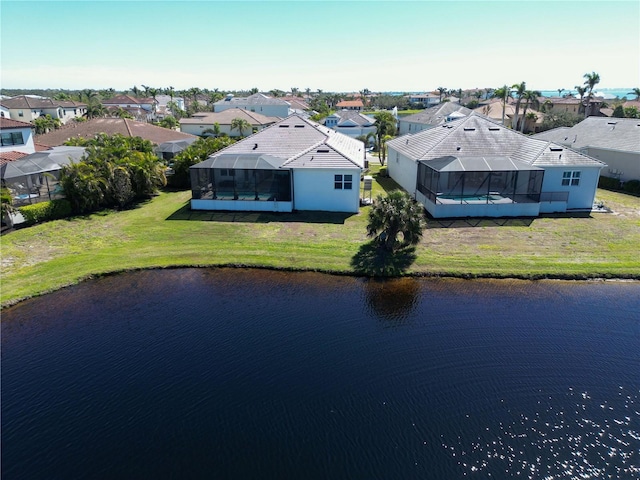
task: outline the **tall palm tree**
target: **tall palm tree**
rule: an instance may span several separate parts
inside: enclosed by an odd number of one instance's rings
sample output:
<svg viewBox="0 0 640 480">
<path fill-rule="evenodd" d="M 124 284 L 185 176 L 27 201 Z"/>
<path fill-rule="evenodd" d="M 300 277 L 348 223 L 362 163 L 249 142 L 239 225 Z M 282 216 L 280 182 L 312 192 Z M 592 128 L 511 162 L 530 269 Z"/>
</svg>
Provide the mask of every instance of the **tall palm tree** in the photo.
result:
<svg viewBox="0 0 640 480">
<path fill-rule="evenodd" d="M 99 104 L 91 104 L 87 105 L 87 110 L 83 116 L 89 119 L 100 117 L 105 117 L 107 114 L 107 109 L 104 105 L 97 103 Z"/>
<path fill-rule="evenodd" d="M 534 90 L 532 91 L 527 89 L 524 93 L 523 98 L 525 101 L 523 112 L 523 119 L 521 123 L 521 131 L 523 134 L 526 122 L 525 120 L 527 117 L 527 110 L 530 105 L 537 109 L 539 104 L 539 98 L 542 92 Z"/>
<path fill-rule="evenodd" d="M 565 89 L 563 88 L 558 88 L 557 90 L 559 95 L 557 96 L 561 97 L 563 95 L 561 95 L 564 90 L 565 92 Z"/>
<path fill-rule="evenodd" d="M 231 130 L 238 130 L 241 137 L 244 136 L 243 131 L 252 128 L 251 124 L 246 120 L 241 118 L 234 118 L 231 123 Z"/>
<path fill-rule="evenodd" d="M 375 120 L 374 125 L 376 128 L 376 132 L 377 146 L 379 154 L 379 160 L 382 166 L 384 166 L 386 159 L 386 155 L 385 142 L 391 137 L 396 134 L 396 120 L 392 113 L 387 111 L 381 111 L 374 115 Z"/>
<path fill-rule="evenodd" d="M 505 120 L 506 106 L 507 98 L 511 96 L 511 89 L 506 85 L 503 86 L 494 90 L 492 94 L 492 98 L 501 98 L 503 106 L 502 109 L 502 124 L 505 125 Z"/>
<path fill-rule="evenodd" d="M 515 112 L 514 117 L 512 120 L 512 128 L 517 130 L 518 123 L 519 117 L 519 111 L 520 107 L 524 94 L 526 91 L 526 84 L 524 81 L 519 84 L 513 84 L 512 88 L 515 94 L 516 99 Z"/>
<path fill-rule="evenodd" d="M 584 84 L 587 90 L 587 104 L 585 108 L 585 118 L 591 114 L 591 101 L 594 87 L 600 82 L 600 76 L 595 72 L 587 73 L 582 76 L 585 78 Z"/>
<path fill-rule="evenodd" d="M 439 101 L 443 100 L 442 99 L 443 94 L 447 92 L 447 89 L 444 87 L 438 87 L 437 90 L 439 93 Z"/>
<path fill-rule="evenodd" d="M 138 89 L 137 85 L 135 85 L 130 89 L 134 96 L 134 97 L 138 97 L 141 91 Z"/>
</svg>

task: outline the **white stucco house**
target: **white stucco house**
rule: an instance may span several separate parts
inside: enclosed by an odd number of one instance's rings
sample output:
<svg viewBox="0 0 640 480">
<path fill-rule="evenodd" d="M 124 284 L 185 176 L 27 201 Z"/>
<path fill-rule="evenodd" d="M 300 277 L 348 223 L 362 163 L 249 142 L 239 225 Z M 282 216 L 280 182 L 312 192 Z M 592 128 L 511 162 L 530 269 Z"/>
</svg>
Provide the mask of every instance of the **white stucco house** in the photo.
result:
<svg viewBox="0 0 640 480">
<path fill-rule="evenodd" d="M 223 99 L 213 104 L 214 112 L 218 113 L 231 108 L 237 108 L 255 112 L 270 117 L 275 117 L 284 118 L 288 116 L 292 113 L 289 102 L 283 100 L 278 98 L 273 98 L 261 93 L 257 93 L 246 97 L 235 97 L 230 94 Z"/>
<path fill-rule="evenodd" d="M 420 131 L 429 129 L 447 122 L 463 118 L 471 113 L 471 110 L 456 103 L 445 102 L 439 105 L 433 106 L 415 114 L 399 117 L 398 122 L 398 127 L 399 135 L 412 134 Z"/>
<path fill-rule="evenodd" d="M 241 134 L 237 129 L 232 129 L 231 125 L 234 119 L 239 118 L 245 120 L 251 125 L 250 129 L 243 131 L 242 136 L 246 136 L 250 134 L 261 130 L 275 123 L 281 119 L 277 117 L 268 117 L 264 115 L 246 110 L 235 108 L 222 111 L 217 113 L 213 112 L 199 112 L 188 118 L 179 119 L 180 131 L 201 136 L 209 130 L 214 130 L 216 124 L 218 125 L 219 133 L 232 137 L 239 137 Z"/>
<path fill-rule="evenodd" d="M 327 127 L 354 138 L 376 132 L 375 122 L 374 118 L 363 114 L 358 111 L 350 110 L 339 110 L 322 120 L 321 123 Z"/>
<path fill-rule="evenodd" d="M 360 180 L 365 158 L 365 148 L 363 143 L 297 115 L 293 115 L 212 155 L 204 161 L 191 167 L 190 172 L 192 193 L 191 208 L 195 210 L 249 211 L 289 212 L 297 210 L 344 212 L 358 212 L 360 199 Z"/>
<path fill-rule="evenodd" d="M 35 148 L 33 134 L 33 125 L 29 123 L 18 121 L 3 117 L 0 117 L 0 134 L 1 140 L 0 153 L 13 152 L 18 152 L 26 154 L 30 154 L 35 152 Z"/>
<path fill-rule="evenodd" d="M 537 216 L 542 213 L 592 210 L 600 172 L 606 165 L 600 161 L 559 144 L 526 136 L 474 112 L 465 118 L 414 134 L 401 136 L 388 142 L 388 173 L 397 183 L 423 205 L 434 218 Z"/>
<path fill-rule="evenodd" d="M 109 110 L 116 110 L 121 108 L 131 114 L 137 121 L 152 121 L 156 119 L 157 101 L 152 98 L 139 98 L 128 95 L 118 95 L 100 102 Z"/>
<path fill-rule="evenodd" d="M 24 122 L 30 122 L 42 116 L 48 115 L 64 124 L 75 118 L 83 117 L 87 110 L 87 104 L 73 101 L 62 101 L 50 99 L 51 98 L 22 95 L 14 97 L 0 100 L 0 105 L 5 116 L 7 111 L 9 113 L 8 117 L 12 119 Z"/>
<path fill-rule="evenodd" d="M 631 180 L 640 180 L 640 119 L 597 117 L 591 116 L 570 128 L 562 127 L 537 134 L 534 138 L 550 141 L 569 147 L 606 163 L 607 167 L 602 171 L 602 175 L 617 179 L 623 182 Z"/>
</svg>

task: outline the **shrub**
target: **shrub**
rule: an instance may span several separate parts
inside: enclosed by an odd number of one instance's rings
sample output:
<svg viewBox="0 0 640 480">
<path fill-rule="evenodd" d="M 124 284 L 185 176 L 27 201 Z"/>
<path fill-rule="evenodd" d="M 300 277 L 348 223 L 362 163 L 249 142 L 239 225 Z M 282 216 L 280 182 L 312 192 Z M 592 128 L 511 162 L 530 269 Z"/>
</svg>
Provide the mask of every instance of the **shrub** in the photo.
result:
<svg viewBox="0 0 640 480">
<path fill-rule="evenodd" d="M 623 189 L 625 192 L 640 196 L 640 180 L 632 180 L 624 182 Z"/>
<path fill-rule="evenodd" d="M 600 176 L 598 184 L 598 188 L 601 188 L 609 190 L 621 190 L 621 183 L 619 179 L 605 176 Z"/>
<path fill-rule="evenodd" d="M 26 206 L 20 207 L 19 211 L 25 219 L 28 224 L 32 224 L 69 217 L 72 213 L 71 203 L 65 199 L 55 199 L 57 200 L 48 201 Z"/>
</svg>

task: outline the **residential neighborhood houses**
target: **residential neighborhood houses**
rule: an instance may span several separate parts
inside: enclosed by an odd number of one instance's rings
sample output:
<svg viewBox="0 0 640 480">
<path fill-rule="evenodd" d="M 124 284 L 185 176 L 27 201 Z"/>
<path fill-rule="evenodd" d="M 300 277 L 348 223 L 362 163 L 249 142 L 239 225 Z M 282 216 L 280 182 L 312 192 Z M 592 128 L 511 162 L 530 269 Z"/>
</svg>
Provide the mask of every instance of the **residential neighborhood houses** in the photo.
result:
<svg viewBox="0 0 640 480">
<path fill-rule="evenodd" d="M 155 145 L 160 158 L 167 162 L 198 138 L 227 137 L 241 140 L 191 167 L 192 209 L 267 211 L 322 210 L 357 213 L 360 201 L 360 185 L 368 166 L 367 147 L 373 144 L 383 163 L 387 156 L 386 173 L 436 218 L 482 216 L 536 216 L 546 213 L 591 210 L 600 175 L 624 182 L 640 179 L 638 119 L 610 117 L 615 111 L 587 88 L 574 95 L 544 97 L 525 90 L 524 82 L 505 89 L 448 90 L 441 87 L 431 92 L 397 95 L 363 91 L 344 94 L 305 91 L 233 92 L 208 91 L 197 88 L 182 91 L 146 87 L 125 92 L 84 90 L 74 97 L 63 92 L 52 98 L 25 94 L 1 98 L 2 163 L 13 162 L 36 151 L 59 147 L 78 138 L 91 138 L 100 133 L 147 139 Z M 396 121 L 395 133 L 378 137 L 377 112 L 391 112 Z M 573 125 L 549 130 L 548 119 L 571 118 Z M 634 101 L 628 101 L 615 109 L 638 115 Z M 412 111 L 398 111 L 397 105 L 411 106 Z M 45 117 L 54 123 L 33 125 Z M 46 200 L 29 196 L 29 203 Z M 11 183 L 3 176 L 3 187 Z"/>
</svg>

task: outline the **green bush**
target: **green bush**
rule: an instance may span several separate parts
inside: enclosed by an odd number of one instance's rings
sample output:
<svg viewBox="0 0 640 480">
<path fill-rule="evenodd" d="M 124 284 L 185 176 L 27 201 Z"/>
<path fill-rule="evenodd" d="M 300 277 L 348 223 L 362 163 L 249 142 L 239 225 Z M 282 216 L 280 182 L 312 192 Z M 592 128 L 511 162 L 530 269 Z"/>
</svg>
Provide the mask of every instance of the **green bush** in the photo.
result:
<svg viewBox="0 0 640 480">
<path fill-rule="evenodd" d="M 621 183 L 619 179 L 605 176 L 600 176 L 598 184 L 598 188 L 610 190 L 621 190 Z"/>
<path fill-rule="evenodd" d="M 640 180 L 632 180 L 624 182 L 623 189 L 625 192 L 640 196 Z"/>
<path fill-rule="evenodd" d="M 26 206 L 20 207 L 19 211 L 25 219 L 28 224 L 33 224 L 57 219 L 66 218 L 72 214 L 72 208 L 70 202 L 65 199 L 58 199 L 56 200 L 48 201 Z"/>
</svg>

